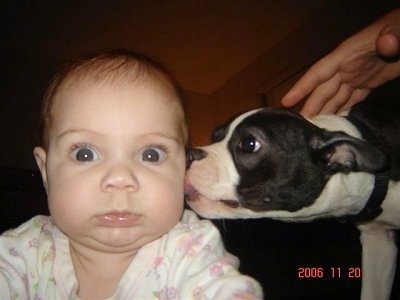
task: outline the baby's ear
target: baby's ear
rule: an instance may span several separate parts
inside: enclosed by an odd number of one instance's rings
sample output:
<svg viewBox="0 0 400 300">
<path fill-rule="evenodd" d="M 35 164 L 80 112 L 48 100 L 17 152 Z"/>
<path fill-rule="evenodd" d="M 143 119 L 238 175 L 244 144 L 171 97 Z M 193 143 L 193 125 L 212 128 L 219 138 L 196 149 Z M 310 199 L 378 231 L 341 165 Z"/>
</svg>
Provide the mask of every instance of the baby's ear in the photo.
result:
<svg viewBox="0 0 400 300">
<path fill-rule="evenodd" d="M 41 147 L 35 147 L 33 151 L 34 156 L 39 169 L 41 173 L 44 186 L 47 192 L 47 179 L 46 164 L 47 154 L 45 150 Z"/>
</svg>

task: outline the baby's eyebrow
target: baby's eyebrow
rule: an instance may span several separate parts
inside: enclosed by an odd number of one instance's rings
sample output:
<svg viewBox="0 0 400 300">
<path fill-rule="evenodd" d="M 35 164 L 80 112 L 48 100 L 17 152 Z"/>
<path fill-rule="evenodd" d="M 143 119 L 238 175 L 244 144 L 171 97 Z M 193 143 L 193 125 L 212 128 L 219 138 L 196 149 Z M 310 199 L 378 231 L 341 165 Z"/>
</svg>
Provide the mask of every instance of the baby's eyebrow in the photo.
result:
<svg viewBox="0 0 400 300">
<path fill-rule="evenodd" d="M 66 135 L 72 134 L 85 133 L 93 133 L 95 132 L 90 130 L 84 129 L 69 129 L 67 130 L 66 130 L 60 133 L 57 137 L 58 138 L 60 138 Z"/>
<path fill-rule="evenodd" d="M 63 139 L 71 135 L 84 135 L 93 138 L 99 138 L 103 136 L 105 134 L 88 129 L 68 129 L 56 136 L 56 141 L 62 140 Z M 150 141 L 152 139 L 161 139 L 166 141 L 170 141 L 181 145 L 182 141 L 177 135 L 170 135 L 165 133 L 159 132 L 148 132 L 137 136 L 138 139 L 142 139 L 144 140 L 146 139 Z"/>
<path fill-rule="evenodd" d="M 72 135 L 82 135 L 94 137 L 97 136 L 101 136 L 102 134 L 91 130 L 85 129 L 69 129 L 67 130 L 66 130 L 57 135 L 55 138 L 57 142 L 64 139 L 65 138 Z"/>
<path fill-rule="evenodd" d="M 172 135 L 158 132 L 155 132 L 151 133 L 145 134 L 151 137 L 152 136 L 159 137 L 171 140 L 178 141 L 176 142 L 180 141 L 179 137 L 176 135 Z"/>
<path fill-rule="evenodd" d="M 160 133 L 155 132 L 151 133 L 150 133 L 142 135 L 138 138 L 142 138 L 144 140 L 148 140 L 151 144 L 151 140 L 153 139 L 157 140 L 161 139 L 162 141 L 166 141 L 175 143 L 176 144 L 183 144 L 182 139 L 175 135 L 169 135 L 164 133 Z"/>
</svg>

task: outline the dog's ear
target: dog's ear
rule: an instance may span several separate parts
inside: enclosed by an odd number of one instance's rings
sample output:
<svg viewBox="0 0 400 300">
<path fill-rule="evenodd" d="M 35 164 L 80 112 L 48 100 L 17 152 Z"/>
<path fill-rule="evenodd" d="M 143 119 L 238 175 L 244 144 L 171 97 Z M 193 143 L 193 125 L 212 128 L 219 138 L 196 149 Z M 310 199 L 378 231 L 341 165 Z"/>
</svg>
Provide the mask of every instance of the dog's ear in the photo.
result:
<svg viewBox="0 0 400 300">
<path fill-rule="evenodd" d="M 228 125 L 222 125 L 218 127 L 213 131 L 211 139 L 212 142 L 215 143 L 222 141 L 225 137 L 228 129 Z"/>
<path fill-rule="evenodd" d="M 309 144 L 312 150 L 313 159 L 318 163 L 324 165 L 330 173 L 342 172 L 346 173 L 352 171 L 375 173 L 385 170 L 389 166 L 388 158 L 385 153 L 368 143 L 359 139 L 350 136 L 342 132 L 332 132 L 324 130 L 319 130 L 310 137 Z"/>
</svg>

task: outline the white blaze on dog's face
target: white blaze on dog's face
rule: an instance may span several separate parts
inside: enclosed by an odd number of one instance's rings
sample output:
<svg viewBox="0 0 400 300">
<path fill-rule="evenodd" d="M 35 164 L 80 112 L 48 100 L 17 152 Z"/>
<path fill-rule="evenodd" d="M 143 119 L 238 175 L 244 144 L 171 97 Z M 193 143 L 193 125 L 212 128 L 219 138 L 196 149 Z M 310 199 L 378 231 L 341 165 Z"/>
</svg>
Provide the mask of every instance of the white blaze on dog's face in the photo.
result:
<svg viewBox="0 0 400 300">
<path fill-rule="evenodd" d="M 283 219 L 309 219 L 333 212 L 338 216 L 361 209 L 364 203 L 354 195 L 360 194 L 359 189 L 369 193 L 373 185 L 373 173 L 385 167 L 387 162 L 384 154 L 368 144 L 343 132 L 331 132 L 318 127 L 297 114 L 282 110 L 266 109 L 258 109 L 241 115 L 228 125 L 217 130 L 214 135 L 214 144 L 189 151 L 189 167 L 187 171 L 185 186 L 188 204 L 199 214 L 207 218 L 248 218 L 267 217 Z M 354 171 L 360 177 L 360 172 L 364 172 L 364 180 L 355 180 Z M 333 197 L 337 198 L 333 204 L 326 202 Z"/>
<path fill-rule="evenodd" d="M 208 146 L 197 148 L 205 153 L 205 157 L 200 160 L 193 160 L 186 176 L 187 200 L 189 200 L 189 204 L 192 208 L 203 216 L 209 218 L 230 217 L 229 204 L 235 208 L 239 205 L 239 199 L 237 195 L 236 189 L 239 179 L 239 175 L 236 170 L 231 154 L 227 151 L 228 147 L 228 142 L 234 129 L 244 118 L 256 112 L 258 110 L 252 110 L 238 117 L 228 126 L 221 128 L 214 133 L 213 141 L 220 140 Z"/>
</svg>

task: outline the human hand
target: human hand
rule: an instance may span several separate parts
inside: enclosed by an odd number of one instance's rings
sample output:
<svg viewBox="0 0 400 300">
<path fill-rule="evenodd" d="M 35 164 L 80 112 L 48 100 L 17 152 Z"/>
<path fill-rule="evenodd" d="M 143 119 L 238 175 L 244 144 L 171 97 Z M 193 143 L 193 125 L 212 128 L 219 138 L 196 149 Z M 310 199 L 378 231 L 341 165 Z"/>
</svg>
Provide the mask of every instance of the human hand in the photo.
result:
<svg viewBox="0 0 400 300">
<path fill-rule="evenodd" d="M 291 106 L 297 103 L 308 95 L 308 98 L 300 112 L 306 117 L 311 117 L 319 113 L 323 114 L 339 112 L 348 109 L 356 103 L 362 100 L 369 94 L 371 90 L 395 78 L 400 75 L 400 10 L 396 10 L 384 18 L 343 42 L 339 47 L 312 66 L 300 79 L 283 98 L 281 102 L 283 106 Z M 393 27 L 382 24 L 394 24 Z"/>
</svg>

